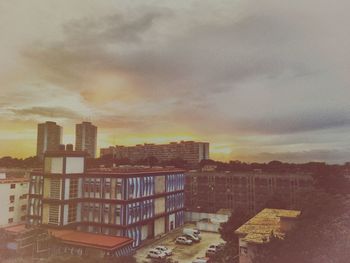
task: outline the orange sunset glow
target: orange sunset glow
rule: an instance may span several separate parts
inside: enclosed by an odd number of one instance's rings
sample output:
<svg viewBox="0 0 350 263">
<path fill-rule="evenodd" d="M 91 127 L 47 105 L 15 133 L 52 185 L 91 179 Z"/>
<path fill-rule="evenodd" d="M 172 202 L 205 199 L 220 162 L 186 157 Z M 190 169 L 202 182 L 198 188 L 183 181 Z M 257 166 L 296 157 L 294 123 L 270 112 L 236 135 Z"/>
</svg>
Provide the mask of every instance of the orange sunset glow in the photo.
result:
<svg viewBox="0 0 350 263">
<path fill-rule="evenodd" d="M 350 132 L 349 75 L 347 69 L 350 65 L 348 46 L 350 39 L 342 30 L 348 24 L 343 22 L 348 16 L 346 8 L 328 7 L 327 1 L 293 1 L 287 4 L 277 0 L 251 1 L 85 1 L 13 1 L 0 2 L 0 30 L 3 36 L 0 41 L 0 155 L 25 158 L 36 154 L 37 123 L 53 120 L 63 127 L 63 143 L 74 143 L 75 124 L 88 120 L 98 127 L 98 148 L 114 145 L 133 145 L 141 143 L 164 143 L 185 140 L 210 142 L 210 158 L 218 160 L 234 160 L 267 162 L 273 160 L 300 162 L 312 161 L 343 162 L 350 160 Z M 319 8 L 304 8 L 313 4 Z M 324 17 L 333 17 L 325 23 Z"/>
</svg>

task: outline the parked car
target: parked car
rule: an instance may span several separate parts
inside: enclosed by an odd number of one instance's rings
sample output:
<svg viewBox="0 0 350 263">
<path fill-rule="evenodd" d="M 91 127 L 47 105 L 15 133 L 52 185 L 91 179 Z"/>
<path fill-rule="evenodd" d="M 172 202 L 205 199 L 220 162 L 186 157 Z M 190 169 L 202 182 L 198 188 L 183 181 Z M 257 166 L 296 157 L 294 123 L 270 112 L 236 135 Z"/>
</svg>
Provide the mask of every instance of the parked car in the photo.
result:
<svg viewBox="0 0 350 263">
<path fill-rule="evenodd" d="M 223 243 L 219 243 L 221 244 L 213 244 L 208 247 L 208 249 L 216 249 L 214 250 L 219 251 L 223 249 L 225 244 Z"/>
<path fill-rule="evenodd" d="M 164 246 L 156 246 L 155 249 L 162 252 L 167 256 L 171 256 L 172 254 L 172 249 L 170 249 Z"/>
<path fill-rule="evenodd" d="M 188 239 L 192 240 L 194 242 L 200 242 L 200 239 L 197 235 L 193 234 L 185 234 L 182 236 L 184 236 Z"/>
<path fill-rule="evenodd" d="M 184 236 L 180 236 L 176 238 L 175 243 L 180 244 L 190 245 L 194 242 L 192 240 L 187 238 Z"/>
<path fill-rule="evenodd" d="M 184 228 L 183 230 L 183 234 L 195 235 L 199 237 L 200 238 L 201 238 L 200 233 L 201 232 L 197 229 L 191 228 Z"/>
<path fill-rule="evenodd" d="M 211 258 L 215 256 L 217 252 L 216 248 L 208 248 L 206 251 L 205 256 Z"/>
<path fill-rule="evenodd" d="M 166 256 L 167 255 L 163 252 L 156 249 L 152 249 L 148 252 L 147 257 L 159 259 L 164 259 Z"/>
<path fill-rule="evenodd" d="M 194 263 L 210 263 L 211 262 L 210 258 L 206 257 L 201 257 L 203 258 L 198 258 L 191 262 Z"/>
</svg>

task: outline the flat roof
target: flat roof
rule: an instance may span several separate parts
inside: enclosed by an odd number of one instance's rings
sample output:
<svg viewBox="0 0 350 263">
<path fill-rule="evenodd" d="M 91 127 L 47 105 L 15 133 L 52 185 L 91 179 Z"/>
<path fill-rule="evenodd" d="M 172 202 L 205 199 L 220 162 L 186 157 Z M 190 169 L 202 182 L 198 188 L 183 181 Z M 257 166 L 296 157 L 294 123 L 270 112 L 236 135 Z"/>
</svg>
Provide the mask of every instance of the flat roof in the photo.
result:
<svg viewBox="0 0 350 263">
<path fill-rule="evenodd" d="M 273 209 L 266 208 L 260 212 L 236 230 L 235 229 L 235 234 L 244 236 L 243 241 L 260 244 L 268 242 L 270 237 L 272 233 L 278 237 L 283 238 L 285 234 L 281 231 L 280 224 L 281 218 L 295 219 L 299 217 L 302 212 L 297 210 Z"/>
<path fill-rule="evenodd" d="M 78 246 L 94 248 L 113 251 L 114 250 L 123 247 L 132 243 L 133 239 L 127 237 L 113 236 L 83 232 L 79 231 L 72 230 L 68 230 L 48 229 L 49 233 L 64 243 Z"/>
</svg>

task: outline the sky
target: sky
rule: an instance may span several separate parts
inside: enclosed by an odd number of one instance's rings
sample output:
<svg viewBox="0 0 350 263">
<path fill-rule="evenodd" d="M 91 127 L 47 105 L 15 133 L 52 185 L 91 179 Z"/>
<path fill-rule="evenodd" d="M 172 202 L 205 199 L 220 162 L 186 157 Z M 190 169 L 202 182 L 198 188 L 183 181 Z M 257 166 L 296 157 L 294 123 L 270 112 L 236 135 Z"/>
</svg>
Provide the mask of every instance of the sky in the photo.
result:
<svg viewBox="0 0 350 263">
<path fill-rule="evenodd" d="M 273 160 L 296 162 L 319 161 L 342 163 L 350 160 L 350 58 L 349 1 L 303 0 L 286 1 L 276 0 L 187 0 L 167 1 L 163 0 L 131 1 L 107 0 L 96 1 L 88 0 L 0 0 L 0 156 L 26 157 L 35 155 L 37 124 L 49 120 L 55 121 L 64 128 L 64 143 L 74 143 L 74 124 L 83 121 L 91 121 L 98 126 L 98 148 L 113 145 L 132 145 L 138 143 L 160 143 L 183 140 L 209 141 L 211 159 L 267 162 Z"/>
</svg>

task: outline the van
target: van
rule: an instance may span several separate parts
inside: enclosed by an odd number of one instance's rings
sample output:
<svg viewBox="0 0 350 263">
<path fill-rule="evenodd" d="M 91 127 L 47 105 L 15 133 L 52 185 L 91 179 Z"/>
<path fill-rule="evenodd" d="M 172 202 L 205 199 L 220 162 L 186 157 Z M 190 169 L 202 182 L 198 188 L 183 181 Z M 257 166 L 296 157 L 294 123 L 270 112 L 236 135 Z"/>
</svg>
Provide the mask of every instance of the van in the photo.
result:
<svg viewBox="0 0 350 263">
<path fill-rule="evenodd" d="M 183 230 L 183 234 L 191 235 L 195 235 L 199 237 L 199 239 L 201 239 L 200 235 L 200 231 L 198 229 L 188 228 L 184 228 Z"/>
</svg>

